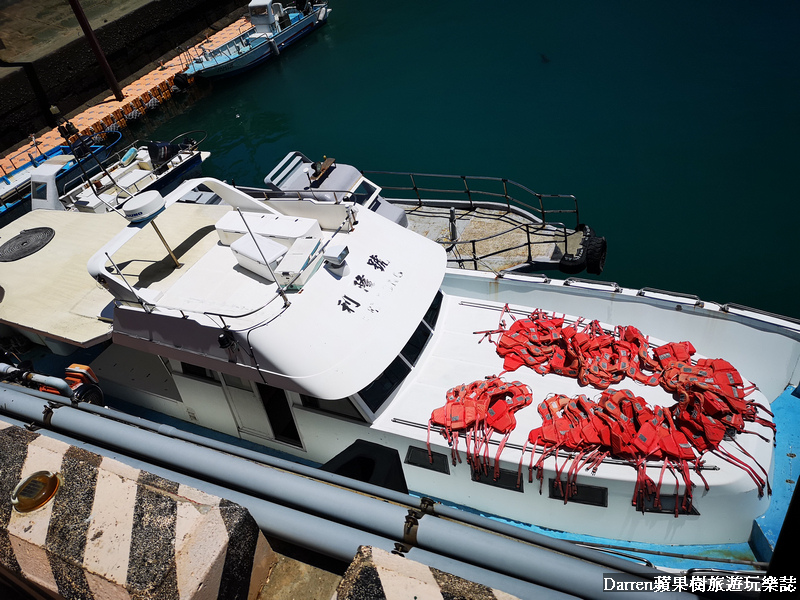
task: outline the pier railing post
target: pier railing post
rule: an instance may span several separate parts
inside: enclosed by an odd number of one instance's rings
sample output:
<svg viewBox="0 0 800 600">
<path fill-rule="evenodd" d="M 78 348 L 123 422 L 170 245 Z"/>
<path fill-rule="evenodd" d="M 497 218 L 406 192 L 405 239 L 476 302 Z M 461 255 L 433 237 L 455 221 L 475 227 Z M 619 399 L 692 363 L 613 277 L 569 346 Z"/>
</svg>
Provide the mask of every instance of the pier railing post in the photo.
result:
<svg viewBox="0 0 800 600">
<path fill-rule="evenodd" d="M 122 101 L 124 96 L 112 70 L 87 19 L 79 0 L 69 0 L 70 5 L 99 63 L 111 90 L 114 94 L 117 101 Z"/>
</svg>

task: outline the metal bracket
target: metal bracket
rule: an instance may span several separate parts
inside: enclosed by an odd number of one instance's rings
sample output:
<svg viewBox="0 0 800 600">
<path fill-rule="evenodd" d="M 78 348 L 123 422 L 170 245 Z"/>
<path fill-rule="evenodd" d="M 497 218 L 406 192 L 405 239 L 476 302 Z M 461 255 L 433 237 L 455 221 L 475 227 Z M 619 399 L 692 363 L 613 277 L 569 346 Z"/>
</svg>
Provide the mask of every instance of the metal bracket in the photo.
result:
<svg viewBox="0 0 800 600">
<path fill-rule="evenodd" d="M 417 533 L 419 522 L 419 518 L 421 518 L 422 514 L 411 509 L 410 508 L 405 518 L 405 525 L 403 531 L 403 541 L 405 545 L 416 546 L 417 544 Z"/>
<path fill-rule="evenodd" d="M 435 502 L 431 498 L 425 497 L 420 497 L 420 508 L 423 514 L 434 515 L 435 513 Z"/>
<path fill-rule="evenodd" d="M 54 411 L 52 406 L 48 404 L 44 407 L 43 412 L 43 421 L 45 426 L 51 427 L 51 418 Z"/>
<path fill-rule="evenodd" d="M 396 542 L 394 548 L 391 553 L 402 557 L 411 550 L 411 546 Z"/>
</svg>

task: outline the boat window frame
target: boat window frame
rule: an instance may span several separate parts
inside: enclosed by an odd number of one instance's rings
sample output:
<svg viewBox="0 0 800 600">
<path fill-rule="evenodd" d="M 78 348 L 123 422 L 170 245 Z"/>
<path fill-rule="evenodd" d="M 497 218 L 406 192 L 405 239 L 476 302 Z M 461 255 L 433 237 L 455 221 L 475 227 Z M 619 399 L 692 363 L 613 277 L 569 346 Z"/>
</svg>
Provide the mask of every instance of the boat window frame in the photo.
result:
<svg viewBox="0 0 800 600">
<path fill-rule="evenodd" d="M 323 414 L 330 417 L 339 418 L 349 422 L 360 424 L 368 424 L 372 421 L 363 409 L 361 403 L 357 402 L 353 397 L 349 397 L 330 400 L 321 399 L 310 395 L 299 393 L 300 405 L 303 409 Z M 336 405 L 333 403 L 346 402 L 357 416 L 352 415 L 336 409 Z"/>
<path fill-rule="evenodd" d="M 173 376 L 176 374 L 180 375 L 220 386 L 222 385 L 219 375 L 215 370 L 206 368 L 183 361 L 169 359 L 169 362 Z M 200 373 L 201 369 L 204 373 Z"/>
<path fill-rule="evenodd" d="M 373 421 L 384 408 L 411 372 L 435 333 L 435 329 L 444 299 L 443 292 L 439 289 L 428 307 L 414 332 L 395 359 L 391 362 L 381 374 L 366 386 L 352 396 L 353 402 L 369 415 Z M 406 372 L 387 386 L 381 394 L 376 395 L 377 401 L 365 399 L 364 392 L 383 379 L 390 377 L 392 372 L 399 367 Z M 405 354 L 412 339 L 422 327 L 428 328 L 428 335 L 415 356 L 410 360 Z"/>
<path fill-rule="evenodd" d="M 48 200 L 48 190 L 49 186 L 47 182 L 36 182 L 32 184 L 31 197 L 32 200 Z"/>
<path fill-rule="evenodd" d="M 370 201 L 377 196 L 381 190 L 378 186 L 369 180 L 362 177 L 354 187 L 350 193 L 351 200 L 355 203 L 366 207 Z M 367 186 L 373 189 L 368 195 L 359 193 L 359 189 L 363 186 Z M 359 198 L 363 198 L 363 200 L 359 200 Z"/>
</svg>

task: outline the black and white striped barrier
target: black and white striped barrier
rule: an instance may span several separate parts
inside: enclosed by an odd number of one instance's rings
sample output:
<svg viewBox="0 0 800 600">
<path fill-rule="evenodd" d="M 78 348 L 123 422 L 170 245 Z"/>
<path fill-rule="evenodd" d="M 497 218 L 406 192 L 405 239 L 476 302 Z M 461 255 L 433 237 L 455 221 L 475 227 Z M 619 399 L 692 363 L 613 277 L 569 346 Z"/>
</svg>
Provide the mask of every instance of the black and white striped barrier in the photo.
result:
<svg viewBox="0 0 800 600">
<path fill-rule="evenodd" d="M 455 576 L 378 548 L 364 546 L 359 548 L 358 553 L 345 574 L 332 600 L 407 600 L 414 598 L 421 600 L 444 600 L 452 598 L 460 598 L 466 600 L 518 600 L 516 596 Z"/>
<path fill-rule="evenodd" d="M 239 505 L 65 443 L 0 421 L 0 566 L 14 576 L 65 598 L 121 600 L 148 598 L 203 600 L 255 600 L 277 558 L 248 511 Z M 58 474 L 59 488 L 41 507 L 25 512 L 25 502 L 46 498 L 41 481 L 25 484 L 27 477 L 39 472 Z M 16 491 L 16 506 L 11 499 Z"/>
</svg>

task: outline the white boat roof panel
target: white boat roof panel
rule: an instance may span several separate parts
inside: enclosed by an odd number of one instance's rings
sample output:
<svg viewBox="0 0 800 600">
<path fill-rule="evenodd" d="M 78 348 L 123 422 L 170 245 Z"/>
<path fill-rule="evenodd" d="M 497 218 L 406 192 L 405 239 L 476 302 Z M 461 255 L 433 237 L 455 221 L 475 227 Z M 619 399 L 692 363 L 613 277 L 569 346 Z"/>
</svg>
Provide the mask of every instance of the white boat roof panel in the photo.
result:
<svg viewBox="0 0 800 600">
<path fill-rule="evenodd" d="M 87 261 L 99 245 L 111 239 L 126 222 L 122 217 L 114 213 L 94 215 L 62 211 L 36 210 L 25 214 L 0 230 L 0 244 L 6 242 L 24 230 L 40 227 L 51 227 L 55 232 L 53 239 L 36 253 L 14 261 L 0 263 L 0 322 L 19 329 L 43 335 L 52 339 L 81 346 L 88 346 L 111 336 L 111 324 L 98 320 L 98 315 L 112 300 L 111 295 L 96 284 L 88 274 L 86 268 Z"/>
</svg>

